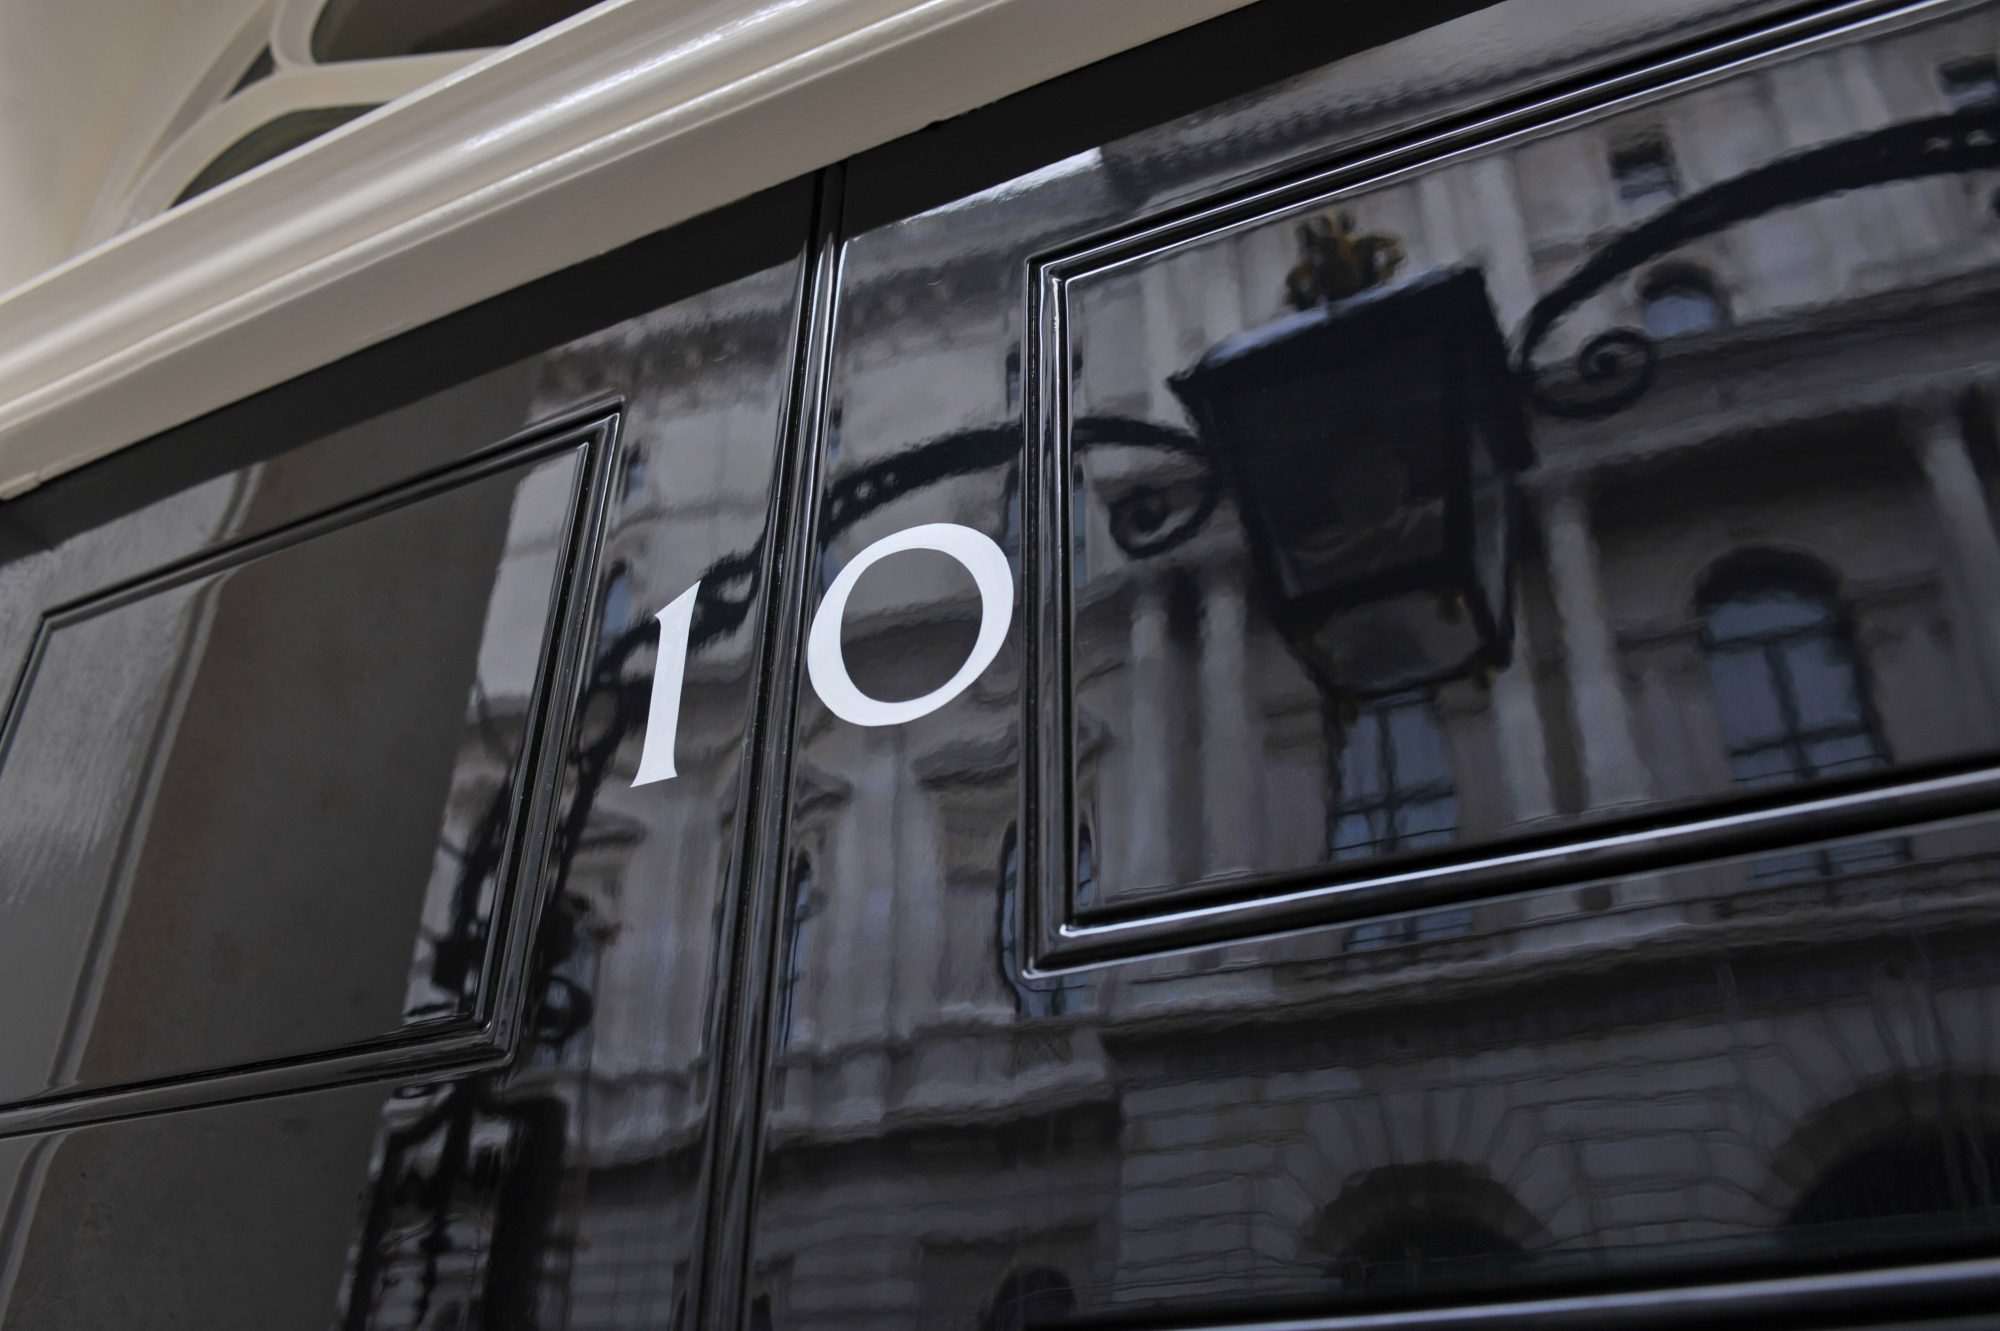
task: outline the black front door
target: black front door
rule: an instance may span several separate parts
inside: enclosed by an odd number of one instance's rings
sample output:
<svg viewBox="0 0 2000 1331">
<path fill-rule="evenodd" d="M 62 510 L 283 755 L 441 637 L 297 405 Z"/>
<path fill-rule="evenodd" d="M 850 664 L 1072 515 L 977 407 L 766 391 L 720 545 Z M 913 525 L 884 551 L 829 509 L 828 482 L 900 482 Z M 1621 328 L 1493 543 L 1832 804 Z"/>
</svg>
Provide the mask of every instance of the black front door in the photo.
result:
<svg viewBox="0 0 2000 1331">
<path fill-rule="evenodd" d="M 372 348 L 0 506 L 0 998 L 0 1323 L 11 1326 L 997 1328 L 1048 1326 L 1809 1324 L 1984 1310 L 2000 1276 L 2000 551 L 1989 480 L 2000 461 L 2000 4 L 1313 5 L 1267 0 Z"/>
</svg>

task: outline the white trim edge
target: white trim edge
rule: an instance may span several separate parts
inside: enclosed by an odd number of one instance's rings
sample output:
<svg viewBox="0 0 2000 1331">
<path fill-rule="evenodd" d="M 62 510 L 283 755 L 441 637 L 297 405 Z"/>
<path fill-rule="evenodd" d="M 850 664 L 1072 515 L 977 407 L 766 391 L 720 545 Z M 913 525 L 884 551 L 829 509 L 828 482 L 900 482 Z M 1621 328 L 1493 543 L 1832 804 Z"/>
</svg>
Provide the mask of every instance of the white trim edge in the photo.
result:
<svg viewBox="0 0 2000 1331">
<path fill-rule="evenodd" d="M 544 274 L 1067 71 L 1251 2 L 1231 0 L 612 0 L 138 227 L 0 297 L 0 499 L 151 435 Z"/>
</svg>

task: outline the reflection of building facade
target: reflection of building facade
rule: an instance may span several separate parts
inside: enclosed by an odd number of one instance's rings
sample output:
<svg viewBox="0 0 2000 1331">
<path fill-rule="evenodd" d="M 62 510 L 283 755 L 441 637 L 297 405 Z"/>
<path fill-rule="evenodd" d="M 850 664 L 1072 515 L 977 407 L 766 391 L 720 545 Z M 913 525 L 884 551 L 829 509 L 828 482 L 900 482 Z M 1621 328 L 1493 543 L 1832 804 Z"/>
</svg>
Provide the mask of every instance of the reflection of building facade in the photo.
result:
<svg viewBox="0 0 2000 1331">
<path fill-rule="evenodd" d="M 1886 1214 L 1993 1205 L 1995 1197 L 1947 1195 L 1944 1156 L 2000 1146 L 2000 1047 L 1981 988 L 1994 963 L 1983 838 L 1939 831 L 1358 924 L 1274 967 L 1208 975 L 1200 952 L 1163 966 L 1184 987 L 1157 1009 L 1142 973 L 1023 974 L 1017 839 L 1013 788 L 993 775 L 1016 760 L 1017 694 L 989 679 L 935 731 L 857 730 L 810 711 L 795 779 L 794 864 L 778 955 L 758 1291 L 778 1325 L 931 1325 L 972 1286 L 993 1290 L 984 1326 L 1063 1310 L 1094 1286 L 1222 1293 L 1253 1259 L 1277 1280 L 1383 1284 L 1505 1254 L 1680 1243 Z M 1166 555 L 1131 558 L 1132 536 L 1171 522 L 1191 483 L 1184 460 L 1110 448 L 1078 457 L 1072 553 L 1080 896 L 1467 843 L 1653 800 L 1680 801 L 1948 756 L 1995 728 L 2000 649 L 1978 608 L 2000 598 L 2000 560 L 1981 474 L 1994 420 L 1983 309 L 2000 253 L 1985 183 L 1950 177 L 1800 204 L 1691 244 L 1596 297 L 1550 345 L 1565 353 L 1612 324 L 1641 326 L 1659 342 L 1658 382 L 1635 406 L 1603 422 L 1537 421 L 1514 665 L 1496 676 L 1356 707 L 1326 700 L 1259 616 L 1231 506 Z M 1617 229 L 1787 151 L 1998 96 L 1988 15 L 1822 53 L 1357 193 L 1339 206 L 1404 250 L 1404 274 L 1455 262 L 1479 266 L 1505 328 Z M 1060 239 L 1110 206 L 1115 163 L 1067 162 L 978 211 L 903 223 L 895 274 L 853 265 L 856 314 L 842 367 L 871 390 L 831 402 L 830 478 L 911 447 L 912 398 L 971 429 L 1020 410 L 1023 367 L 954 325 L 952 294 L 1001 279 L 963 258 L 968 227 L 994 226 L 999 266 L 1033 226 Z M 1298 250 L 1284 220 L 1182 251 L 1085 292 L 1076 322 L 1072 410 L 1183 421 L 1165 380 L 1220 339 L 1280 315 Z M 910 697 L 948 674 L 969 643 L 974 606 L 947 570 L 910 563 L 869 575 L 849 612 L 848 661 L 864 690 Z M 599 988 L 672 984 L 662 945 L 703 928 L 662 902 L 596 902 Z M 1019 475 L 1002 468 L 949 478 L 943 507 L 1020 557 Z M 1796 993 L 1787 949 L 1883 946 L 1902 956 L 1840 998 Z M 1519 968 L 1529 953 L 1552 973 L 1595 975 L 1592 1020 L 1547 1011 Z M 591 1287 L 636 1277 L 611 1239 L 579 1246 L 569 1276 L 577 1326 Z M 614 1168 L 669 1146 L 594 1108 L 583 1130 Z M 592 1031 L 590 1095 L 616 1102 L 622 1045 L 648 1034 Z M 1450 1105 L 1427 1101 L 1407 1070 L 1393 1100 L 1368 1089 L 1374 1062 L 1435 1064 Z M 827 541 L 829 566 L 906 521 L 891 501 Z M 640 582 L 635 551 L 629 618 L 639 621 L 685 584 Z M 826 881 L 875 883 L 865 906 L 829 911 Z M 941 262 L 927 291 L 904 275 L 931 233 Z M 981 1194 L 991 1152 L 1011 1153 L 1006 1195 Z M 645 473 L 638 483 L 666 504 L 684 479 Z M 660 1014 L 696 1010 L 698 993 L 660 994 Z M 1633 1069 L 1673 1065 L 1672 1095 Z"/>
<path fill-rule="evenodd" d="M 2000 744 L 2000 555 L 1991 509 L 2000 402 L 1991 349 L 2000 241 L 1989 178 L 1949 175 L 1800 201 L 1667 249 L 1567 313 L 1535 356 L 1557 387 L 1595 335 L 1632 326 L 1658 353 L 1653 381 L 1619 412 L 1586 420 L 1530 409 L 1506 666 L 1363 698 L 1327 687 L 1274 617 L 1238 479 L 1194 433 L 1174 378 L 1229 341 L 1456 271 L 1476 273 L 1505 332 L 1614 237 L 1796 151 L 2000 99 L 1995 6 L 1960 5 L 1485 147 L 1438 157 L 1271 217 L 1132 253 L 1068 287 L 1064 336 L 1038 347 L 1019 325 L 1032 263 L 1240 189 L 1381 130 L 1505 101 L 1550 60 L 1606 67 L 1725 9 L 1718 1 L 1518 0 L 848 239 L 829 341 L 802 325 L 798 248 L 655 282 L 656 249 L 564 288 L 554 325 L 602 330 L 500 367 L 166 501 L 103 538 L 113 564 L 65 572 L 83 592 L 320 511 L 330 458 L 409 482 L 536 423 L 617 406 L 600 545 L 578 568 L 581 676 L 566 748 L 533 764 L 553 783 L 539 927 L 523 945 L 521 1031 L 495 1048 L 325 1073 L 338 1038 L 291 1048 L 308 1079 L 242 1091 L 200 1047 L 171 1072 L 208 1080 L 187 1101 L 0 1134 L 0 1316 L 63 1324 L 90 1260 L 65 1239 L 89 1220 L 166 1232 L 187 1200 L 312 1218 L 310 1280 L 276 1260 L 244 1273 L 243 1317 L 325 1296 L 347 1327 L 695 1327 L 741 1256 L 747 1327 L 1015 1328 L 1170 1304 L 1173 1321 L 1257 1299 L 1447 1289 L 1510 1277 L 1708 1271 L 1990 1236 L 2000 1218 L 2000 829 L 1885 814 L 1843 842 L 1759 847 L 1318 924 L 1278 937 L 1192 934 L 1097 965 L 1043 965 L 1049 921 L 1137 920 L 1697 816 L 1720 801 L 1969 767 Z M 307 715 L 290 749 L 360 751 L 424 718 L 430 745 L 392 784 L 436 796 L 407 839 L 335 815 L 323 855 L 395 907 L 332 913 L 294 975 L 360 953 L 381 973 L 351 985 L 420 1023 L 465 1001 L 498 933 L 500 867 L 535 715 L 536 653 L 569 548 L 569 477 L 551 470 L 450 523 L 413 521 L 333 571 L 319 607 L 427 645 L 360 658 L 353 675 L 403 680 L 399 709 Z M 992 536 L 1021 582 L 1061 591 L 1068 620 L 1045 635 L 1024 594 L 1000 658 L 948 706 L 912 724 L 863 728 L 832 717 L 803 682 L 789 733 L 768 575 L 785 534 L 785 373 L 828 351 L 809 605 L 868 544 L 917 522 L 959 522 Z M 858 688 L 886 700 L 925 693 L 963 661 L 979 618 L 967 577 L 943 558 L 899 555 L 860 581 L 845 621 L 844 656 Z M 1 808 L 43 839 L 0 842 L 0 855 L 97 853 L 86 801 L 131 730 L 174 727 L 199 681 L 74 676 L 96 713 L 7 757 L 49 785 Z M 672 781 L 634 787 L 660 609 L 700 581 Z M 250 650 L 211 653 L 210 709 L 269 719 L 284 691 L 230 670 L 311 635 L 282 596 L 235 607 Z M 227 988 L 146 1009 L 125 985 L 121 1030 L 178 1022 L 191 1040 L 295 1033 L 302 1020 Z M 1338 563 L 1337 507 L 1392 488 L 1361 465 L 1331 484 L 1332 429 L 1286 475 L 1312 558 Z M 204 610 L 107 640 L 102 657 L 193 652 L 226 621 Z M 13 1024 L 0 1072 L 58 1064 L 74 1029 Z M 1033 414 L 1060 379 L 1071 431 L 1036 496 Z M 242 1215 L 189 1222 L 212 1271 L 236 1262 Z M 240 856 L 207 909 L 267 905 L 256 857 Z M 132 943 L 220 934 L 170 896 Z M 79 963 L 46 945 L 0 991 L 32 997 Z M 6 606 L 59 604 L 28 559 L 0 566 Z M 270 755 L 212 720 L 189 730 L 250 774 Z M 880 213 L 880 161 L 847 172 L 851 217 Z M 1054 679 L 1070 712 L 1024 736 L 1025 700 Z M 448 598 L 407 595 L 413 566 L 455 580 Z M 1426 586 L 1424 612 L 1458 626 L 1466 607 Z M 734 1038 L 764 1047 L 761 1079 L 728 1056 Z M 306 904 L 364 899 L 343 879 Z"/>
</svg>

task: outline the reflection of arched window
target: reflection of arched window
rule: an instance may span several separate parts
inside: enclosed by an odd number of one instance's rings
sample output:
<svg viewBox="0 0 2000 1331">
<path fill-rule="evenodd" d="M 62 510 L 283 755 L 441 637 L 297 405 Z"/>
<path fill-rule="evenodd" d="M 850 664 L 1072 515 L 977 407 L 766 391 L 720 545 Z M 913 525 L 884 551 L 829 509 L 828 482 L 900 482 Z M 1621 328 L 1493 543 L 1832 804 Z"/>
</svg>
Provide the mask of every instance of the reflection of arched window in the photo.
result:
<svg viewBox="0 0 2000 1331">
<path fill-rule="evenodd" d="M 1834 1164 L 1802 1195 L 1792 1211 L 1792 1224 L 1804 1225 L 1880 1220 L 1927 1215 L 1946 1215 L 1993 1207 L 2000 1202 L 2000 1138 L 1935 1129 L 1919 1130 L 1873 1142 Z"/>
<path fill-rule="evenodd" d="M 1790 1223 L 1801 1226 L 1957 1217 L 1973 1211 L 1991 1214 L 2000 1206 L 2000 1078 L 1954 1075 L 1944 1086 L 1928 1078 L 1894 1078 L 1864 1086 L 1829 1104 L 1803 1122 L 1772 1160 L 1773 1178 L 1797 1186 L 1787 1205 Z"/>
<path fill-rule="evenodd" d="M 1450 843 L 1456 835 L 1458 812 L 1449 749 L 1435 716 L 1434 695 L 1424 690 L 1395 695 L 1364 707 L 1345 733 L 1335 775 L 1339 795 L 1332 826 L 1331 851 L 1336 858 L 1348 859 Z"/>
<path fill-rule="evenodd" d="M 1009 1275 L 998 1287 L 981 1322 L 981 1331 L 1024 1331 L 1028 1328 L 1050 1325 L 1066 1319 L 1075 1311 L 1076 1301 L 1071 1283 L 1060 1272 L 1049 1268 L 1031 1268 Z"/>
<path fill-rule="evenodd" d="M 1804 561 L 1753 558 L 1735 561 L 1710 578 L 1702 593 L 1703 644 L 1714 682 L 1719 717 L 1735 779 L 1745 785 L 1773 784 L 1880 767 L 1886 761 L 1873 726 L 1862 677 L 1844 615 L 1827 572 Z"/>
<path fill-rule="evenodd" d="M 1723 326 L 1729 321 L 1727 309 L 1713 282 L 1703 274 L 1688 270 L 1678 270 L 1657 276 L 1648 281 L 1641 291 L 1641 322 L 1646 334 L 1657 339 L 1702 332 Z"/>
<path fill-rule="evenodd" d="M 1739 784 L 1753 786 L 1781 784 L 1879 768 L 1888 761 L 1872 718 L 1863 677 L 1830 573 L 1804 560 L 1751 556 L 1731 561 L 1707 580 L 1698 605 L 1704 621 L 1702 645 L 1710 667 L 1718 718 L 1732 774 Z M 1760 860 L 1755 868 L 1758 878 L 1820 873 L 1898 862 L 1904 857 L 1900 843 L 1871 842 Z"/>
<path fill-rule="evenodd" d="M 1335 1259 L 1331 1272 L 1346 1288 L 1394 1288 L 1493 1265 L 1547 1239 L 1542 1226 L 1503 1186 L 1475 1167 L 1452 1161 L 1380 1167 L 1348 1185 L 1322 1216 L 1318 1240 Z"/>
<path fill-rule="evenodd" d="M 778 976 L 777 1008 L 774 1029 L 774 1044 L 781 1049 L 791 1041 L 796 1020 L 798 995 L 809 960 L 815 923 L 824 905 L 816 889 L 810 860 L 802 855 L 795 863 L 783 950 L 783 960 Z"/>
</svg>

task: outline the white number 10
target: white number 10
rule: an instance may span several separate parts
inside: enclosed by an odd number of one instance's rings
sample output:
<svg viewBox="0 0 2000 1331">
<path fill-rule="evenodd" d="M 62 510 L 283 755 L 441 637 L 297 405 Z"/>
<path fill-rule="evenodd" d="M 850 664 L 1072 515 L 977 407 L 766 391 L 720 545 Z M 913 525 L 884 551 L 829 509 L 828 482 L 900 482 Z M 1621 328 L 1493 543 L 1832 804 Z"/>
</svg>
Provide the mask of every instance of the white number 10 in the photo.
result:
<svg viewBox="0 0 2000 1331">
<path fill-rule="evenodd" d="M 962 524 L 936 523 L 907 528 L 871 543 L 835 577 L 817 609 L 807 641 L 806 670 L 814 690 L 833 714 L 857 726 L 881 726 L 905 723 L 936 711 L 963 692 L 995 659 L 1004 641 L 1012 616 L 1013 582 L 1005 554 L 992 539 Z M 911 550 L 930 550 L 954 559 L 973 576 L 981 601 L 981 621 L 975 644 L 957 672 L 939 688 L 914 699 L 889 703 L 866 695 L 852 682 L 842 654 L 841 629 L 850 595 L 864 572 L 887 555 Z M 694 608 L 700 584 L 696 583 L 655 615 L 662 631 L 642 752 L 634 787 L 675 777 L 674 752 Z"/>
</svg>

